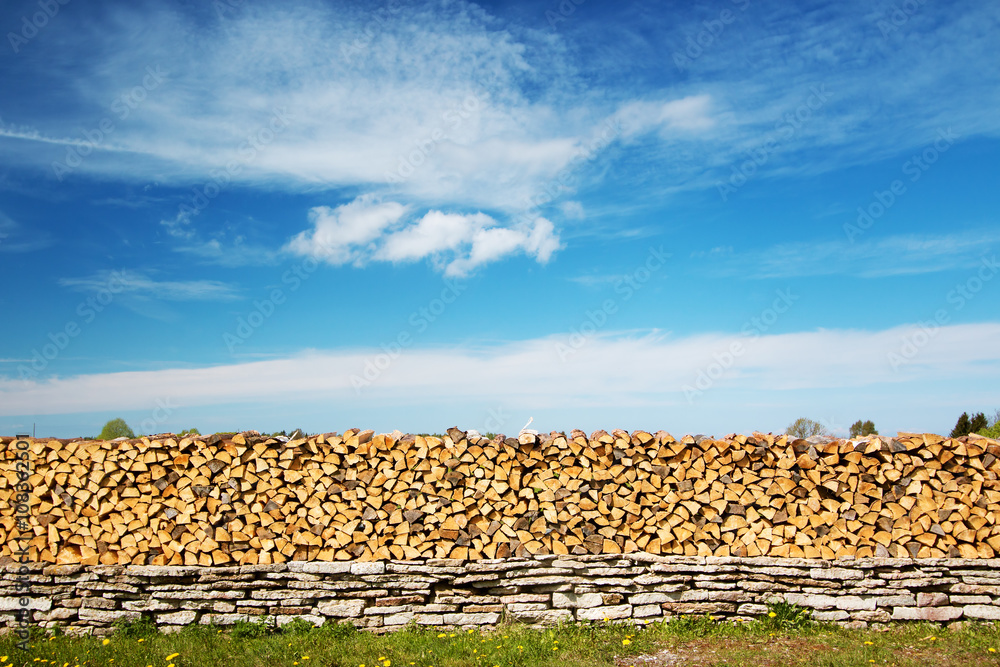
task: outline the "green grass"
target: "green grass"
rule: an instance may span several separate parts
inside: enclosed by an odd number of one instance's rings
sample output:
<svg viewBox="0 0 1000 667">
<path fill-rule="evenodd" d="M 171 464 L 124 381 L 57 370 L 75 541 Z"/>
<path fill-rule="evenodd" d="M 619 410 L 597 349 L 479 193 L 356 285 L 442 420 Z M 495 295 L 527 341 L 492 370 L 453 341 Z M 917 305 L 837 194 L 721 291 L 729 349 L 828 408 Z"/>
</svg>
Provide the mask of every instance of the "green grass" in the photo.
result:
<svg viewBox="0 0 1000 667">
<path fill-rule="evenodd" d="M 708 617 L 682 617 L 641 627 L 628 623 L 576 623 L 540 630 L 518 625 L 471 631 L 410 627 L 384 636 L 358 631 L 348 624 L 330 624 L 318 629 L 301 622 L 278 630 L 264 619 L 224 631 L 212 626 L 191 626 L 175 634 L 161 635 L 148 622 L 120 625 L 106 643 L 101 638 L 35 637 L 26 653 L 17 649 L 14 636 L 0 638 L 1 665 L 144 667 L 230 666 L 353 667 L 618 667 L 751 665 L 757 667 L 794 665 L 831 667 L 894 665 L 900 667 L 973 665 L 980 667 L 1000 664 L 1000 639 L 1000 626 L 981 624 L 953 631 L 929 624 L 902 624 L 885 630 L 848 630 L 833 625 L 812 623 L 797 607 L 773 606 L 770 614 L 750 623 L 721 622 Z"/>
</svg>

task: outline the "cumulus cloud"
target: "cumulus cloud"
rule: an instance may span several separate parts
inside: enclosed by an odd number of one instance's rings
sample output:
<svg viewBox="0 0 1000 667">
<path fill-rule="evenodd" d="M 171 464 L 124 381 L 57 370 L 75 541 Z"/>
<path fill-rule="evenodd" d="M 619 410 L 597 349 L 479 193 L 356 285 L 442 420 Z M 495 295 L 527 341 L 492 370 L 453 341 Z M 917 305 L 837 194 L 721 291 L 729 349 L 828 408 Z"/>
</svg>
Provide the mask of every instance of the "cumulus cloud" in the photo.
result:
<svg viewBox="0 0 1000 667">
<path fill-rule="evenodd" d="M 398 222 L 406 212 L 406 207 L 396 202 L 378 202 L 372 195 L 364 195 L 349 203 L 333 208 L 323 206 L 310 209 L 309 220 L 314 228 L 302 232 L 292 238 L 287 247 L 291 252 L 324 260 L 333 265 L 343 264 L 361 259 L 365 248 L 382 235 L 386 228 Z"/>
<path fill-rule="evenodd" d="M 321 259 L 333 265 L 353 264 L 358 266 L 377 261 L 399 263 L 429 259 L 449 277 L 465 276 L 481 266 L 520 252 L 544 265 L 560 247 L 559 237 L 552 222 L 541 217 L 507 226 L 483 212 L 464 214 L 431 210 L 415 220 L 405 220 L 408 208 L 396 202 L 381 202 L 369 194 L 336 208 L 318 207 L 311 210 L 309 217 L 312 229 L 303 231 L 291 239 L 285 248 L 292 253 Z"/>
</svg>

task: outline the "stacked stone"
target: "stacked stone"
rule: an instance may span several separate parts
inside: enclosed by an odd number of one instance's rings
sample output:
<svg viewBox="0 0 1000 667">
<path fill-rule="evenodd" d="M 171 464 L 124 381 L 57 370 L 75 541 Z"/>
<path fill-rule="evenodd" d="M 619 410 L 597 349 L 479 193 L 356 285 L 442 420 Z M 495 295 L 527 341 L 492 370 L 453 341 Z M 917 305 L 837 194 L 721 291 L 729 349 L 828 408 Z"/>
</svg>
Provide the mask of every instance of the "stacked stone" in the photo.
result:
<svg viewBox="0 0 1000 667">
<path fill-rule="evenodd" d="M 897 621 L 1000 620 L 1000 559 L 864 559 L 833 562 L 801 559 L 709 557 L 669 557 L 635 554 L 568 557 L 549 556 L 477 561 L 302 562 L 234 567 L 29 565 L 27 577 L 6 566 L 0 591 L 0 624 L 14 628 L 17 609 L 28 609 L 33 623 L 46 627 L 62 624 L 70 634 L 110 632 L 113 622 L 148 615 L 165 630 L 194 623 L 228 625 L 266 615 L 282 625 L 298 618 L 317 625 L 329 620 L 346 620 L 371 631 L 389 631 L 412 624 L 441 627 L 492 626 L 504 618 L 540 627 L 563 621 L 633 620 L 644 623 L 683 614 L 707 614 L 726 619 L 750 619 L 766 612 L 768 603 L 784 601 L 811 610 L 815 619 L 859 626 Z"/>
</svg>

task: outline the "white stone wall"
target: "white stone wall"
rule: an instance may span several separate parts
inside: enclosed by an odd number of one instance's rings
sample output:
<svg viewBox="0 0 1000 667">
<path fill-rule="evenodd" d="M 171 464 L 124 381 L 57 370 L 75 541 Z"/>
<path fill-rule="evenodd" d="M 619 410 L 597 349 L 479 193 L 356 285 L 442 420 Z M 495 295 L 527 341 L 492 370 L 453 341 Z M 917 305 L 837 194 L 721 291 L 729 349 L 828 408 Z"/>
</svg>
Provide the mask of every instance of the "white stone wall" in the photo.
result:
<svg viewBox="0 0 1000 667">
<path fill-rule="evenodd" d="M 413 623 L 431 626 L 486 626 L 507 618 L 534 625 L 549 625 L 565 620 L 631 620 L 646 622 L 681 614 L 709 614 L 724 618 L 750 618 L 766 612 L 766 603 L 783 600 L 810 609 L 816 619 L 858 625 L 914 620 L 945 622 L 961 620 L 1000 620 L 1000 559 L 873 559 L 826 561 L 804 559 L 665 557 L 642 554 L 569 557 L 550 556 L 492 561 L 431 560 L 420 562 L 292 562 L 275 565 L 231 567 L 198 567 L 31 565 L 28 576 L 7 565 L 0 588 L 0 626 L 14 628 L 21 608 L 31 624 L 47 627 L 62 625 L 71 633 L 107 633 L 115 620 L 149 614 L 160 627 L 176 628 L 193 623 L 227 625 L 266 614 L 282 625 L 298 617 L 319 625 L 327 619 L 351 620 L 358 627 L 384 632 Z"/>
</svg>

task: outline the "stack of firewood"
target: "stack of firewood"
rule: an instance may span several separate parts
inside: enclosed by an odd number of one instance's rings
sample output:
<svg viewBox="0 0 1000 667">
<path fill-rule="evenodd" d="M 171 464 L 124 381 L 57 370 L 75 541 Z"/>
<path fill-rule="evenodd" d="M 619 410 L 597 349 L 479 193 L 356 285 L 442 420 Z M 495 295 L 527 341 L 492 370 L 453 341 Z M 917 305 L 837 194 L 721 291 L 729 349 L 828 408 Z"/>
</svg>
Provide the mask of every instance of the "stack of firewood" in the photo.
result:
<svg viewBox="0 0 1000 667">
<path fill-rule="evenodd" d="M 30 476 L 19 491 L 13 438 L 0 439 L 4 457 L 0 479 L 0 562 L 9 562 L 17 549 L 27 547 L 31 561 L 73 564 L 216 565 L 277 563 L 289 560 L 476 559 L 526 555 L 647 552 L 656 554 L 833 558 L 848 556 L 993 558 L 1000 550 L 1000 443 L 976 436 L 950 439 L 926 433 L 854 440 L 802 439 L 758 433 L 715 439 L 686 436 L 678 440 L 666 432 L 524 433 L 518 438 L 488 439 L 453 428 L 442 438 L 352 430 L 284 442 L 251 432 L 232 435 L 163 436 L 110 442 L 53 440 L 30 440 Z M 20 525 L 14 508 L 26 487 L 31 526 Z"/>
</svg>

